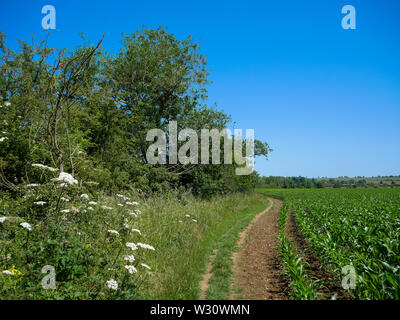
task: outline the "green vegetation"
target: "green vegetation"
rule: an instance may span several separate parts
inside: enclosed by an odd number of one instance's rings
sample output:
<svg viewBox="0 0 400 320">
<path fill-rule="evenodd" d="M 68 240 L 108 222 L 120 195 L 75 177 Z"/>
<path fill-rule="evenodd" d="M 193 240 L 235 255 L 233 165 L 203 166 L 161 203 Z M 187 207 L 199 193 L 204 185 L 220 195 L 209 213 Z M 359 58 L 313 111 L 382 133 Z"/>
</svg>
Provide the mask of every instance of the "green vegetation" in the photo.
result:
<svg viewBox="0 0 400 320">
<path fill-rule="evenodd" d="M 263 211 L 268 205 L 269 200 L 265 198 L 261 197 L 262 200 L 247 208 L 243 209 L 238 213 L 228 216 L 227 216 L 225 224 L 219 228 L 219 234 L 216 242 L 214 245 L 214 249 L 218 249 L 217 254 L 212 264 L 212 276 L 209 282 L 209 287 L 206 293 L 207 299 L 216 300 L 223 300 L 229 299 L 233 277 L 233 262 L 231 258 L 233 253 L 239 249 L 237 245 L 239 238 L 239 233 L 247 227 L 255 215 Z"/>
<path fill-rule="evenodd" d="M 386 188 L 384 189 L 342 189 L 286 190 L 261 190 L 265 194 L 282 197 L 292 206 L 301 232 L 305 239 L 327 269 L 331 271 L 339 281 L 343 278 L 342 268 L 347 265 L 355 267 L 356 276 L 355 289 L 349 292 L 353 297 L 363 299 L 400 299 L 399 267 L 400 263 L 400 232 L 400 188 Z M 293 276 L 292 281 L 301 283 L 304 279 L 297 279 Z"/>
</svg>

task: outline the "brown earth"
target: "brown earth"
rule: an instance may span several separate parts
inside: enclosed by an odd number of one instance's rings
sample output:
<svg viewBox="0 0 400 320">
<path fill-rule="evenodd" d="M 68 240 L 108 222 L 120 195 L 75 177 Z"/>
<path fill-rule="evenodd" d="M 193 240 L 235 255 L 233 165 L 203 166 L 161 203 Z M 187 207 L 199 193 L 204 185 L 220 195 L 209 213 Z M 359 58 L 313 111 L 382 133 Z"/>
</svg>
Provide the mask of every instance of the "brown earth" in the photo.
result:
<svg viewBox="0 0 400 320">
<path fill-rule="evenodd" d="M 271 202 L 268 208 L 256 216 L 246 230 L 240 234 L 240 239 L 238 243 L 240 251 L 233 254 L 234 269 L 234 281 L 233 286 L 240 289 L 240 294 L 235 293 L 232 289 L 230 299 L 240 299 L 273 300 L 288 300 L 288 282 L 282 273 L 282 268 L 279 260 L 278 243 L 278 217 L 282 202 L 281 200 L 269 198 Z M 275 206 L 271 209 L 273 203 Z"/>
<path fill-rule="evenodd" d="M 208 289 L 209 285 L 209 281 L 211 278 L 213 274 L 212 271 L 212 264 L 217 254 L 218 250 L 216 249 L 214 249 L 207 266 L 206 273 L 204 274 L 202 279 L 200 283 L 200 300 L 206 300 L 206 293 Z"/>
</svg>

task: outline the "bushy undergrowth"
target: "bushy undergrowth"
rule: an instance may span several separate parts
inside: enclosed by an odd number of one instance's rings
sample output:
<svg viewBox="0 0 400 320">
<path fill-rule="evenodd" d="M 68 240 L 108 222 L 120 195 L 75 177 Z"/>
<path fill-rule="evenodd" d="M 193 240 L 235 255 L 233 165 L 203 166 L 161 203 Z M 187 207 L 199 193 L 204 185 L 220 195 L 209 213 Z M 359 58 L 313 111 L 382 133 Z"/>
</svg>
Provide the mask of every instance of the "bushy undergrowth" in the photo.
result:
<svg viewBox="0 0 400 320">
<path fill-rule="evenodd" d="M 202 200 L 181 192 L 173 192 L 145 199 L 137 193 L 109 195 L 84 186 L 67 174 L 61 180 L 58 173 L 41 168 L 47 176 L 47 183 L 26 185 L 16 198 L 4 193 L 0 197 L 0 295 L 1 299 L 91 299 L 196 298 L 198 294 L 198 281 L 207 256 L 213 232 L 225 218 L 244 206 L 261 201 L 260 196 L 251 195 L 243 196 L 232 195 L 208 200 Z M 56 275 L 56 289 L 44 289 L 41 282 L 48 274 L 42 272 L 43 266 L 54 266 Z"/>
</svg>

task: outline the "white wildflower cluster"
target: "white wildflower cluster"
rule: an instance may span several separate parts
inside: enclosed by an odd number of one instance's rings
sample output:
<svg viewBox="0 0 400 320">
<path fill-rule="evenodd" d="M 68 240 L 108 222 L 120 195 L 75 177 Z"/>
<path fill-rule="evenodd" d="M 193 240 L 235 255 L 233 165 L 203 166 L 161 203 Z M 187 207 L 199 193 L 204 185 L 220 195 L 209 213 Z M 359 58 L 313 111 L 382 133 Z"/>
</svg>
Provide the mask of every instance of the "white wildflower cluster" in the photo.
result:
<svg viewBox="0 0 400 320">
<path fill-rule="evenodd" d="M 125 267 L 128 271 L 130 274 L 137 273 L 137 269 L 132 265 L 125 265 Z"/>
<path fill-rule="evenodd" d="M 4 216 L 2 217 L 0 217 L 0 223 L 4 223 L 7 218 Z"/>
<path fill-rule="evenodd" d="M 104 205 L 100 208 L 107 210 L 114 210 L 112 209 L 114 208 L 110 207 Z"/>
<path fill-rule="evenodd" d="M 111 279 L 107 281 L 107 287 L 113 290 L 118 290 L 118 284 L 116 280 L 112 279 Z"/>
<path fill-rule="evenodd" d="M 39 187 L 41 185 L 39 184 L 27 184 L 26 187 L 29 188 Z"/>
<path fill-rule="evenodd" d="M 124 264 L 124 268 L 131 274 L 138 273 L 137 265 L 133 265 L 136 260 L 134 254 L 129 253 L 122 256 L 124 261 L 128 264 Z M 138 243 L 130 242 L 126 242 L 125 245 L 127 248 L 133 251 L 137 251 L 140 248 L 150 250 L 155 250 L 155 248 L 151 245 L 139 242 Z M 136 233 L 141 235 L 141 231 L 135 228 L 131 228 L 128 223 L 129 221 L 128 216 L 123 215 L 125 222 L 124 227 L 132 232 Z M 107 280 L 107 285 L 110 289 L 117 290 L 118 286 L 117 282 L 113 279 Z M 124 200 L 127 205 L 139 205 L 138 202 L 131 201 L 127 201 L 131 199 L 119 194 L 116 196 Z M 132 212 L 126 212 L 130 215 L 137 216 L 141 214 L 141 210 L 135 210 Z M 106 232 L 113 234 L 119 235 L 118 231 L 110 229 Z M 140 266 L 149 270 L 152 270 L 147 264 L 141 263 Z M 114 208 L 102 206 L 103 209 L 107 209 L 111 210 Z M 118 206 L 125 207 L 123 204 L 119 203 Z"/>
<path fill-rule="evenodd" d="M 80 198 L 84 200 L 90 201 L 89 200 L 89 196 L 86 194 L 81 194 Z"/>
<path fill-rule="evenodd" d="M 78 184 L 78 182 L 76 179 L 75 180 L 71 174 L 65 172 L 61 172 L 59 175 L 59 177 L 57 178 L 52 179 L 52 181 L 59 182 L 63 182 L 65 183 L 60 186 L 66 186 L 67 184 L 71 185 Z"/>
<path fill-rule="evenodd" d="M 4 270 L 3 272 L 2 270 L 2 274 L 7 275 L 12 275 L 12 272 L 8 270 Z"/>
<path fill-rule="evenodd" d="M 91 201 L 87 203 L 90 205 L 97 205 L 97 202 Z"/>
<path fill-rule="evenodd" d="M 34 204 L 39 206 L 43 206 L 48 202 L 42 201 L 36 201 L 38 202 L 34 202 Z"/>
<path fill-rule="evenodd" d="M 57 172 L 58 170 L 57 168 L 53 168 L 42 164 L 32 164 L 32 167 L 35 167 L 43 170 L 47 170 L 53 172 Z"/>
<path fill-rule="evenodd" d="M 0 142 L 5 142 L 3 141 L 8 140 L 8 138 L 6 137 L 1 137 L 0 140 Z"/>
<path fill-rule="evenodd" d="M 70 200 L 68 198 L 62 197 L 60 199 L 65 202 L 69 202 Z"/>
<path fill-rule="evenodd" d="M 26 222 L 24 222 L 20 224 L 21 226 L 29 231 L 33 230 L 32 229 L 32 226 L 28 223 Z"/>
</svg>

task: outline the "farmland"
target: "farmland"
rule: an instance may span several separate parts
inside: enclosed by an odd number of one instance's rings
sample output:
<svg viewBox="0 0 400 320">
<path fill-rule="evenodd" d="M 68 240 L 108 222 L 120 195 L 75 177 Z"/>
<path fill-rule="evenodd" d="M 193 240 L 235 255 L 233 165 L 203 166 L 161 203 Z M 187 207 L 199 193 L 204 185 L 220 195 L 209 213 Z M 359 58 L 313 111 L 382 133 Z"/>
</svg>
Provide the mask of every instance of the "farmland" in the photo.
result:
<svg viewBox="0 0 400 320">
<path fill-rule="evenodd" d="M 399 277 L 400 259 L 400 189 L 396 188 L 385 189 L 330 189 L 304 190 L 260 190 L 262 193 L 285 200 L 281 210 L 280 222 L 281 230 L 280 236 L 281 254 L 287 274 L 291 277 L 291 285 L 292 293 L 296 298 L 305 299 L 318 297 L 324 284 L 322 279 L 317 279 L 307 274 L 307 264 L 302 253 L 297 252 L 295 245 L 283 231 L 289 220 L 289 215 L 293 214 L 298 230 L 312 250 L 317 256 L 322 266 L 332 274 L 339 283 L 345 276 L 342 272 L 343 267 L 349 268 L 354 267 L 355 275 L 355 289 L 349 288 L 346 293 L 347 297 L 362 299 L 400 299 L 400 281 Z"/>
</svg>

